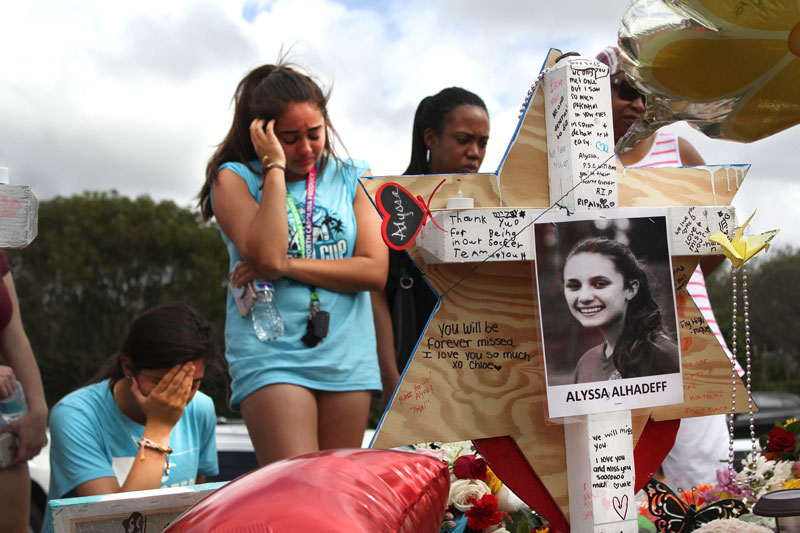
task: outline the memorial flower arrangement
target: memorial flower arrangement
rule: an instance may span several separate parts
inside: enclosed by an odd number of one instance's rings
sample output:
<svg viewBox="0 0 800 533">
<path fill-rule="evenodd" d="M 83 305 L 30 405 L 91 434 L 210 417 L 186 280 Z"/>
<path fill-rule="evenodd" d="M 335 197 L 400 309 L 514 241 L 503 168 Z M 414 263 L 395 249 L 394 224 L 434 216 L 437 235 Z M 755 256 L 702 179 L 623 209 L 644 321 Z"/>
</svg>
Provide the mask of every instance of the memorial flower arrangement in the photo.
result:
<svg viewBox="0 0 800 533">
<path fill-rule="evenodd" d="M 543 525 L 543 520 L 533 512 L 499 480 L 483 458 L 477 453 L 470 440 L 461 442 L 420 444 L 415 446 L 416 452 L 436 457 L 448 463 L 450 470 L 451 483 L 447 509 L 441 528 L 442 533 L 492 532 L 497 533 L 527 533 L 535 531 L 546 533 L 546 529 L 535 529 Z"/>
<path fill-rule="evenodd" d="M 750 506 L 765 492 L 779 489 L 800 488 L 800 420 L 791 419 L 782 424 L 778 424 L 765 435 L 760 437 L 759 442 L 761 450 L 753 454 L 752 452 L 741 462 L 741 468 L 732 480 L 726 467 L 717 471 L 717 486 L 703 492 L 703 496 L 711 501 L 729 498 L 741 499 Z"/>
<path fill-rule="evenodd" d="M 752 507 L 763 493 L 775 490 L 791 488 L 800 488 L 800 420 L 792 419 L 782 424 L 778 424 L 759 440 L 760 450 L 755 453 L 751 453 L 741 461 L 740 467 L 732 478 L 727 467 L 717 470 L 717 485 L 699 485 L 680 494 L 680 499 L 697 509 L 728 499 L 742 500 L 748 508 Z M 774 519 L 748 513 L 739 517 L 713 521 L 703 526 L 702 531 L 735 531 L 734 525 L 741 524 L 743 528 L 759 526 L 769 528 L 774 527 Z M 646 504 L 640 507 L 640 514 L 649 519 Z"/>
<path fill-rule="evenodd" d="M 751 509 L 760 496 L 769 491 L 792 488 L 800 488 L 800 420 L 792 419 L 782 424 L 778 424 L 759 440 L 760 450 L 747 456 L 732 476 L 727 466 L 718 470 L 716 474 L 717 480 L 716 485 L 697 485 L 678 494 L 667 495 L 663 496 L 675 500 L 679 499 L 683 502 L 671 506 L 671 512 L 675 513 L 679 508 L 692 509 L 699 515 L 704 513 L 706 508 L 733 509 L 732 504 L 728 500 L 738 500 L 744 503 L 746 509 Z M 721 519 L 711 521 L 701 527 L 703 531 L 756 531 L 762 528 L 774 528 L 774 519 L 755 515 L 749 512 L 738 516 L 729 514 Z M 648 522 L 653 532 L 658 517 L 651 515 L 648 499 L 639 500 L 639 516 Z M 698 522 L 694 527 L 700 527 Z"/>
</svg>

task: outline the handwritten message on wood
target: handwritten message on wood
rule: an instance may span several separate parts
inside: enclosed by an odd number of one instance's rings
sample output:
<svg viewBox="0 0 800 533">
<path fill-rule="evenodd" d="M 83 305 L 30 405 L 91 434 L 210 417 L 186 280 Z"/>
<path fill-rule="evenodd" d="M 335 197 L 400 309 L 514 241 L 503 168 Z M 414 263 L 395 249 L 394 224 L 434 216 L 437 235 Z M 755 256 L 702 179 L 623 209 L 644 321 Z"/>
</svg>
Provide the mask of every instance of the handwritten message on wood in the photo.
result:
<svg viewBox="0 0 800 533">
<path fill-rule="evenodd" d="M 551 203 L 559 203 L 572 211 L 579 209 L 605 209 L 618 207 L 616 175 L 616 162 L 613 156 L 614 141 L 610 125 L 611 113 L 610 87 L 608 81 L 608 67 L 592 60 L 573 59 L 559 64 L 544 75 L 545 101 L 545 118 L 547 130 L 547 147 L 550 197 Z"/>
<path fill-rule="evenodd" d="M 531 354 L 527 346 L 521 346 L 512 329 L 491 320 L 480 319 L 476 320 L 454 322 L 446 321 L 436 323 L 433 331 L 429 331 L 421 340 L 415 357 L 431 361 L 431 364 L 442 367 L 443 371 L 452 372 L 459 376 L 472 375 L 481 381 L 487 378 L 491 381 L 497 380 L 502 371 L 508 373 L 511 369 L 510 363 L 531 362 Z M 411 387 L 399 392 L 394 400 L 410 413 L 420 413 L 428 407 L 435 393 L 431 372 L 418 379 Z"/>
<path fill-rule="evenodd" d="M 424 227 L 416 244 L 426 262 L 433 263 L 492 261 L 530 261 L 533 257 L 533 245 L 531 223 L 544 210 L 506 209 L 473 209 L 454 211 L 440 211 L 433 214 L 434 218 L 445 231 L 430 231 L 428 227 Z"/>
<path fill-rule="evenodd" d="M 432 224 L 423 227 L 417 239 L 417 246 L 426 263 L 457 263 L 487 261 L 531 261 L 534 256 L 532 222 L 545 212 L 541 209 L 471 209 L 455 211 L 437 211 L 432 216 L 445 231 L 440 230 Z M 708 241 L 708 235 L 722 232 L 732 238 L 734 233 L 735 208 L 731 207 L 672 207 L 667 210 L 668 233 L 672 254 L 684 256 L 720 253 L 718 245 Z M 618 214 L 624 212 L 635 213 L 635 209 L 629 211 L 623 208 L 613 212 Z"/>
<path fill-rule="evenodd" d="M 570 514 L 573 518 L 573 531 L 583 531 L 582 525 L 593 524 L 591 531 L 615 532 L 624 531 L 637 531 L 636 512 L 633 488 L 635 473 L 633 457 L 633 429 L 630 410 L 581 418 L 582 422 L 564 424 L 565 439 L 570 459 L 567 464 L 568 478 L 572 479 L 585 478 L 581 497 L 570 499 Z M 574 517 L 581 517 L 577 522 Z"/>
</svg>

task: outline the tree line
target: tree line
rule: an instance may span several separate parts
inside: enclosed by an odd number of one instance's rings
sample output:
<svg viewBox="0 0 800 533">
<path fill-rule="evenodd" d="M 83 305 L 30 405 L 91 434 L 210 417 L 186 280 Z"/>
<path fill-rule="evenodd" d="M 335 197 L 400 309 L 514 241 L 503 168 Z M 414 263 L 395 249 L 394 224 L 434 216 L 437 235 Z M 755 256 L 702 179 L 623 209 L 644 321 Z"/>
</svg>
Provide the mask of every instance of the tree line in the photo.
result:
<svg viewBox="0 0 800 533">
<path fill-rule="evenodd" d="M 752 365 L 753 391 L 776 391 L 797 392 L 800 388 L 800 301 L 800 250 L 787 246 L 779 247 L 775 246 L 746 264 Z M 732 347 L 732 280 L 730 263 L 726 261 L 706 280 L 709 296 L 719 324 L 728 345 Z M 737 339 L 737 359 L 744 368 L 746 362 L 745 337 L 745 325 L 742 272 L 738 272 Z"/>
</svg>

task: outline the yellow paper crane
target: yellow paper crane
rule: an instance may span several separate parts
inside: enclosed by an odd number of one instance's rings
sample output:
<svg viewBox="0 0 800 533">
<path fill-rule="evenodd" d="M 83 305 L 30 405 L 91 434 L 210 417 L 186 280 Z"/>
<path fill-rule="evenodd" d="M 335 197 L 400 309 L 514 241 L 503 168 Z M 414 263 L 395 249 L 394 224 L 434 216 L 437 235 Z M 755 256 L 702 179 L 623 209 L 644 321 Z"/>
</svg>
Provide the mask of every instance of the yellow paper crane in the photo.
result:
<svg viewBox="0 0 800 533">
<path fill-rule="evenodd" d="M 738 230 L 735 235 L 733 241 L 730 241 L 724 233 L 718 233 L 709 237 L 709 241 L 719 244 L 723 247 L 723 254 L 730 259 L 735 269 L 737 269 L 762 250 L 767 251 L 771 241 L 780 230 L 774 230 L 762 233 L 754 236 L 742 237 L 744 229 L 749 223 L 755 214 L 755 211 Z"/>
</svg>

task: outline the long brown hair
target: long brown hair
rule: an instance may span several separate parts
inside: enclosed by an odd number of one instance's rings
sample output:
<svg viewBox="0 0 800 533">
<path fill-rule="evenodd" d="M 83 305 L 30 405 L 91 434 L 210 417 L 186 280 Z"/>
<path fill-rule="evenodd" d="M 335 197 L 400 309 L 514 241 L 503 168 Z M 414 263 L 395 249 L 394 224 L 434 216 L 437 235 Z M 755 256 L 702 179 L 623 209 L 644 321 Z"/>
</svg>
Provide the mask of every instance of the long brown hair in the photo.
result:
<svg viewBox="0 0 800 533">
<path fill-rule="evenodd" d="M 230 130 L 207 164 L 205 182 L 198 196 L 198 202 L 204 221 L 208 220 L 214 215 L 210 196 L 211 188 L 216 178 L 220 165 L 226 162 L 239 162 L 245 164 L 256 161 L 258 157 L 252 144 L 249 130 L 251 122 L 257 118 L 267 121 L 278 118 L 291 103 L 309 102 L 317 106 L 323 116 L 326 130 L 325 145 L 318 169 L 320 173 L 324 170 L 329 158 L 338 159 L 333 147 L 332 137 L 339 141 L 338 135 L 331 124 L 327 110 L 329 92 L 323 92 L 319 85 L 309 76 L 301 73 L 292 65 L 279 60 L 277 65 L 263 65 L 252 70 L 239 82 L 233 98 L 234 106 L 234 116 Z M 254 172 L 261 172 L 256 167 Z"/>
</svg>

